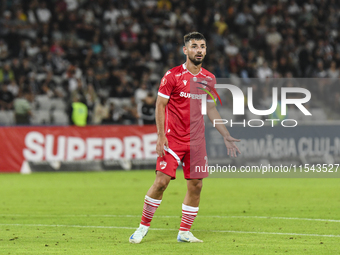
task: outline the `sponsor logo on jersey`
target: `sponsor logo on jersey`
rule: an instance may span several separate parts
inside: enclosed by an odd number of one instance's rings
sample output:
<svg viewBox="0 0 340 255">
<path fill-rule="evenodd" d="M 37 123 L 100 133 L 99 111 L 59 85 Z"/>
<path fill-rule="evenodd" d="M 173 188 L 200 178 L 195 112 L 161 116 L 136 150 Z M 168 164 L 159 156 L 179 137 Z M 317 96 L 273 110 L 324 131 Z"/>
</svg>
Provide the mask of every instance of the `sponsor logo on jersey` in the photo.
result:
<svg viewBox="0 0 340 255">
<path fill-rule="evenodd" d="M 202 99 L 202 94 L 193 94 L 184 92 L 180 92 L 180 96 L 186 98 L 198 99 Z"/>
<path fill-rule="evenodd" d="M 161 161 L 160 164 L 161 169 L 165 169 L 166 165 L 167 167 L 167 162 L 163 161 Z"/>
<path fill-rule="evenodd" d="M 187 82 L 187 80 L 183 80 L 184 85 L 186 86 Z"/>
<path fill-rule="evenodd" d="M 167 71 L 165 75 L 166 76 L 171 73 L 171 71 Z"/>
</svg>

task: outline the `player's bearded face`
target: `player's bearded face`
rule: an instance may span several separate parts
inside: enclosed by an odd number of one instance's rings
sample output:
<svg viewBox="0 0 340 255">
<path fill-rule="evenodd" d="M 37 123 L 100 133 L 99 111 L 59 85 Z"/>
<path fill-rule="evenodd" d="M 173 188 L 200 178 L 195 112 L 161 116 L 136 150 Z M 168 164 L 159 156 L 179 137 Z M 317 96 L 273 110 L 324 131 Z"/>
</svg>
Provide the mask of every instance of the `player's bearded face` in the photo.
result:
<svg viewBox="0 0 340 255">
<path fill-rule="evenodd" d="M 190 61 L 195 65 L 203 64 L 202 63 L 206 54 L 206 44 L 204 40 L 192 40 L 188 43 L 187 48 L 187 54 Z"/>
</svg>

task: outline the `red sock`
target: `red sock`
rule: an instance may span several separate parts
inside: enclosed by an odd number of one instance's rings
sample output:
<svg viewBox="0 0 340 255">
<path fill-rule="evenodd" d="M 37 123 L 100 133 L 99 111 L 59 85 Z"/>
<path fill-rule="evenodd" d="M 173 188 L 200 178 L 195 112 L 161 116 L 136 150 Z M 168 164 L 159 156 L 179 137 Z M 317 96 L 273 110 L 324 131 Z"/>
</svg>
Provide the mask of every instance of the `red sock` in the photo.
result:
<svg viewBox="0 0 340 255">
<path fill-rule="evenodd" d="M 194 220 L 197 215 L 199 207 L 195 207 L 189 206 L 182 204 L 182 218 L 179 231 L 190 231 L 191 226 Z"/>
<path fill-rule="evenodd" d="M 151 222 L 153 217 L 156 210 L 160 204 L 162 200 L 153 199 L 146 195 L 145 198 L 144 203 L 143 212 L 140 225 L 141 224 L 146 226 L 150 226 L 150 222 Z"/>
</svg>

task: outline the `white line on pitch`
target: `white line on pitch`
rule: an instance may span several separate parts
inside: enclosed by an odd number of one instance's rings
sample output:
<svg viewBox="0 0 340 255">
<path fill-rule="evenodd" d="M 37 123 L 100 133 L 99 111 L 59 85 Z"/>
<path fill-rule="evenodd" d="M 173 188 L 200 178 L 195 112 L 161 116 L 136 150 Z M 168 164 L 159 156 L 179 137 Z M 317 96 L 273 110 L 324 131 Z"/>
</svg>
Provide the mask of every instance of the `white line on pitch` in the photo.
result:
<svg viewBox="0 0 340 255">
<path fill-rule="evenodd" d="M 340 238 L 340 235 L 324 235 L 316 234 L 294 233 L 284 233 L 268 232 L 264 232 L 242 231 L 220 230 L 196 230 L 194 231 L 201 232 L 207 232 L 228 233 L 250 234 L 274 235 L 287 235 L 300 236 L 321 237 L 331 237 Z M 136 229 L 136 227 L 131 227 L 109 226 L 95 226 L 73 225 L 58 225 L 36 224 L 0 224 L 0 226 L 18 226 L 39 227 L 62 227 L 83 228 L 88 228 L 109 229 Z M 151 230 L 164 231 L 178 231 L 178 229 L 158 228 L 151 228 Z"/>
<path fill-rule="evenodd" d="M 203 215 L 199 215 L 196 217 L 203 218 L 249 218 L 268 219 L 289 220 L 293 220 L 312 221 L 333 222 L 340 222 L 340 220 L 330 219 L 320 219 L 306 218 L 290 217 L 286 217 L 264 216 L 226 216 L 214 215 L 216 216 L 210 215 L 205 216 Z M 38 217 L 117 217 L 126 218 L 141 217 L 141 215 L 51 215 L 27 214 L 29 215 L 21 214 L 0 214 L 0 216 L 11 217 L 31 217 L 29 216 Z M 182 217 L 180 215 L 176 216 L 168 216 L 156 215 L 153 217 L 164 218 L 178 218 Z"/>
</svg>

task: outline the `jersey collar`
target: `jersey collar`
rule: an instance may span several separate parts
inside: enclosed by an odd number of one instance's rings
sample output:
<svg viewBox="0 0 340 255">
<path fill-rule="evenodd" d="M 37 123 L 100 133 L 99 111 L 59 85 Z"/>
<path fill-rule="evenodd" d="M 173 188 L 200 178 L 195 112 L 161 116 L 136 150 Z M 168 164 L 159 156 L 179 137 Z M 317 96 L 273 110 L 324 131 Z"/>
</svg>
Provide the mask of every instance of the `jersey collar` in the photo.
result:
<svg viewBox="0 0 340 255">
<path fill-rule="evenodd" d="M 201 73 L 202 69 L 202 67 L 199 72 L 200 73 L 195 74 L 191 73 L 186 67 L 185 63 L 182 64 L 183 69 L 188 71 L 191 75 L 196 76 Z"/>
</svg>

